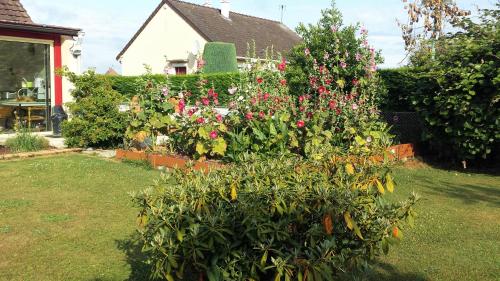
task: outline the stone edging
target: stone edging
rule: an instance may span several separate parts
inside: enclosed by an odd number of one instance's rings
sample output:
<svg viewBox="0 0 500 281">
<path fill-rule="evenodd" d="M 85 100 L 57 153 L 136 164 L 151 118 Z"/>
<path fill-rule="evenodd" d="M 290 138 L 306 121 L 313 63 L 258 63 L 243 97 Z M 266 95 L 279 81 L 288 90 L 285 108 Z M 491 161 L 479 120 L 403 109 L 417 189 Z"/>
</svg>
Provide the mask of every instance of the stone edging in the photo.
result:
<svg viewBox="0 0 500 281">
<path fill-rule="evenodd" d="M 0 155 L 0 160 L 4 160 L 21 159 L 45 156 L 55 155 L 69 153 L 80 152 L 83 150 L 80 148 L 73 148 L 69 149 L 62 149 L 46 150 L 34 152 L 29 152 L 17 153 Z"/>
</svg>

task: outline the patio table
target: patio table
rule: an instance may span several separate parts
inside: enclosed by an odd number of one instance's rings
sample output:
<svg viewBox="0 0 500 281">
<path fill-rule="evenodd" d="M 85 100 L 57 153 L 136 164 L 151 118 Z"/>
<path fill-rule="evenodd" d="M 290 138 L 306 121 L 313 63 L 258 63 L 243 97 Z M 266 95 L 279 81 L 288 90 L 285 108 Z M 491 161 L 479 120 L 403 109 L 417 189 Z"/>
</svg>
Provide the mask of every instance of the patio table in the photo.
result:
<svg viewBox="0 0 500 281">
<path fill-rule="evenodd" d="M 13 107 L 15 107 L 17 112 L 20 112 L 22 108 L 27 108 L 28 110 L 28 127 L 31 128 L 31 112 L 30 108 L 39 107 L 44 107 L 47 105 L 46 102 L 37 102 L 17 101 L 2 101 L 4 102 L 0 102 L 0 106 Z M 19 115 L 16 114 L 17 123 L 19 123 L 20 119 Z"/>
</svg>

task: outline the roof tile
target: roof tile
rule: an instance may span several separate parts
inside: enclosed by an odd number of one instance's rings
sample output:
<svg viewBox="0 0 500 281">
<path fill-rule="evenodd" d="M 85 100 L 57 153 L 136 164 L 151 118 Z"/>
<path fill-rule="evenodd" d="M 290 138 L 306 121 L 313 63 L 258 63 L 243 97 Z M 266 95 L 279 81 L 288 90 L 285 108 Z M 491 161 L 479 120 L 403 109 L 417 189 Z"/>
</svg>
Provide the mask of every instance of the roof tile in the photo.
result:
<svg viewBox="0 0 500 281">
<path fill-rule="evenodd" d="M 33 23 L 33 22 L 25 9 L 19 0 L 0 0 L 0 21 L 18 23 Z"/>
</svg>

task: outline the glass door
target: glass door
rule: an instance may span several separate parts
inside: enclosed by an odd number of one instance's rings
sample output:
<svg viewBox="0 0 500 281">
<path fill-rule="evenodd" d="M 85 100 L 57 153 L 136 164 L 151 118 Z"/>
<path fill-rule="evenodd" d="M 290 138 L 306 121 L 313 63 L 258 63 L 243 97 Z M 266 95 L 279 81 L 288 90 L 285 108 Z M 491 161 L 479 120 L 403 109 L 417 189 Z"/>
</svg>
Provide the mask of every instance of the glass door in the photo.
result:
<svg viewBox="0 0 500 281">
<path fill-rule="evenodd" d="M 0 40 L 0 132 L 13 132 L 22 128 L 27 128 L 33 131 L 43 131 L 50 130 L 50 119 L 51 99 L 50 52 L 50 45 L 41 43 L 21 42 L 4 40 Z"/>
</svg>

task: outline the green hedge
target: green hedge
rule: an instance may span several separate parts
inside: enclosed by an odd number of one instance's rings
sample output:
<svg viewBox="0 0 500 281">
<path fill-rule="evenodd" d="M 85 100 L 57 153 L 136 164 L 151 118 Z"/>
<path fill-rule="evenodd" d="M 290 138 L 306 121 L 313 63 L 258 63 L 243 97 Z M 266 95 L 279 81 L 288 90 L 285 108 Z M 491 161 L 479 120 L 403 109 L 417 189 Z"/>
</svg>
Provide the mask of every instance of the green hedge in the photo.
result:
<svg viewBox="0 0 500 281">
<path fill-rule="evenodd" d="M 227 104 L 229 97 L 228 89 L 239 83 L 240 77 L 240 73 L 218 73 L 216 74 L 197 74 L 189 75 L 169 76 L 170 88 L 173 92 L 178 92 L 184 89 L 192 93 L 192 95 L 189 99 L 189 102 L 193 102 L 201 96 L 198 85 L 201 79 L 207 80 L 209 84 L 213 84 L 216 92 L 219 93 L 219 101 L 221 105 Z M 131 98 L 138 93 L 138 76 L 113 76 L 109 78 L 112 84 L 113 89 L 117 91 L 127 98 Z M 167 79 L 165 75 L 153 75 L 152 78 L 156 82 L 161 84 L 167 82 Z"/>
<path fill-rule="evenodd" d="M 236 46 L 232 43 L 210 42 L 205 45 L 203 56 L 205 63 L 203 70 L 204 73 L 216 73 L 233 72 L 237 72 L 238 70 L 236 54 Z"/>
<path fill-rule="evenodd" d="M 383 111 L 392 112 L 402 112 L 415 111 L 413 104 L 412 106 L 411 96 L 424 94 L 430 92 L 435 92 L 438 86 L 436 80 L 432 77 L 421 71 L 415 68 L 403 67 L 404 68 L 388 69 L 382 69 L 378 71 L 382 81 L 388 92 L 381 104 L 380 107 Z"/>
</svg>

